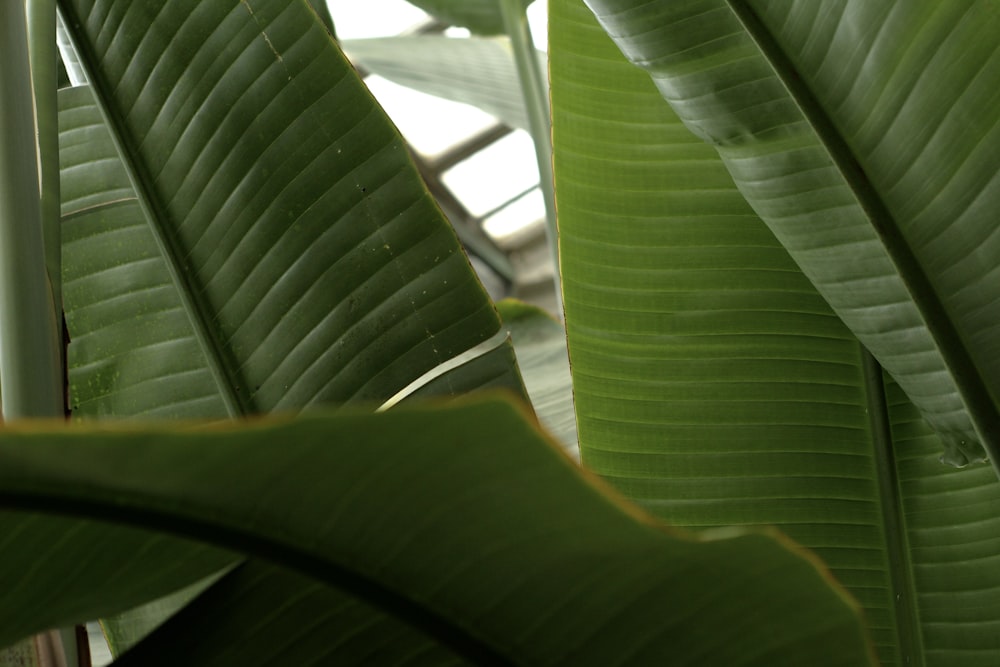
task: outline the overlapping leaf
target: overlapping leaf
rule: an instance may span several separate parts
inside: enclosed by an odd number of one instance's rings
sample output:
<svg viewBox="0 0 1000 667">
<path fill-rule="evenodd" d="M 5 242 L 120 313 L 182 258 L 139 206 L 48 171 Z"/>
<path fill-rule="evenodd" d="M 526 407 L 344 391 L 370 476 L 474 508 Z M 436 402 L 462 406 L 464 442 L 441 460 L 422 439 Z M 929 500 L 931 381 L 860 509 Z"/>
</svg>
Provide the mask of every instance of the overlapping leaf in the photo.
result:
<svg viewBox="0 0 1000 667">
<path fill-rule="evenodd" d="M 125 610 L 166 595 L 210 575 L 238 561 L 241 556 L 200 543 L 150 531 L 51 514 L 52 507 L 29 513 L 12 511 L 13 501 L 6 486 L 0 492 L 0 535 L 0 583 L 5 593 L 0 607 L 1 645 L 6 645 L 27 635 L 53 627 L 68 626 Z M 62 514 L 81 512 L 64 507 Z"/>
<path fill-rule="evenodd" d="M 124 174 L 108 172 L 84 150 L 69 168 L 82 179 L 66 206 L 68 304 L 74 365 L 74 402 L 82 414 L 160 414 L 166 416 L 218 413 L 219 402 L 234 414 L 296 408 L 311 404 L 385 400 L 433 367 L 489 338 L 500 328 L 497 316 L 461 251 L 454 234 L 423 187 L 398 136 L 311 11 L 303 3 L 280 1 L 152 4 L 106 1 L 65 3 L 64 10 L 136 192 L 129 195 Z M 92 116 L 78 121 L 83 134 L 99 133 Z"/>
<path fill-rule="evenodd" d="M 344 402 L 384 402 L 439 365 L 496 334 L 500 323 L 450 230 L 409 163 L 403 144 L 308 6 L 297 2 L 233 2 L 204 3 L 65 2 L 60 6 L 104 113 L 102 118 L 88 89 L 63 91 L 62 146 L 66 295 L 73 407 L 77 417 L 214 417 Z M 519 389 L 510 346 L 467 364 L 446 386 L 502 386 Z M 203 566 L 173 581 L 174 588 L 207 574 Z M 229 556 L 212 560 L 215 567 L 231 561 Z"/>
<path fill-rule="evenodd" d="M 333 585 L 357 601 L 405 622 L 437 643 L 481 664 L 610 664 L 845 665 L 867 664 L 870 656 L 856 609 L 812 561 L 763 533 L 702 542 L 669 534 L 588 481 L 508 403 L 483 402 L 452 407 L 297 419 L 212 428 L 102 429 L 98 426 L 8 429 L 0 437 L 0 501 L 10 509 L 67 513 L 173 531 L 266 558 L 299 573 L 313 587 L 295 587 L 302 595 L 272 612 L 275 621 L 322 585 Z M 240 641 L 214 641 L 203 654 L 198 631 L 183 632 L 182 656 L 167 664 L 234 664 L 226 659 L 241 655 L 241 664 L 306 663 L 322 658 L 352 656 L 348 642 L 335 641 L 316 654 L 316 641 L 293 642 L 240 628 Z M 22 617 L 22 627 L 42 627 L 61 619 L 51 610 L 38 606 Z M 137 571 L 118 580 L 101 603 L 147 573 Z M 217 598 L 232 606 L 252 582 Z M 13 607 L 26 592 L 4 598 Z M 330 616 L 311 619 L 324 627 Z"/>
<path fill-rule="evenodd" d="M 317 664 L 358 665 L 456 665 L 468 663 L 446 647 L 369 605 L 321 582 L 291 570 L 266 565 L 258 560 L 240 566 L 194 600 L 160 627 L 144 641 L 121 656 L 115 664 L 121 667 L 186 664 L 226 666 L 230 665 Z"/>
<path fill-rule="evenodd" d="M 798 3 L 709 0 L 688 3 L 587 0 L 626 56 L 646 69 L 688 128 L 718 148 L 740 189 L 842 319 L 904 389 L 945 442 L 947 459 L 956 465 L 986 457 L 1000 460 L 1000 240 L 994 216 L 1000 197 L 994 157 L 1000 150 L 1000 134 L 994 113 L 1000 82 L 1000 16 L 989 3 L 872 3 L 859 0 Z"/>
<path fill-rule="evenodd" d="M 559 203 L 564 300 L 583 462 L 650 511 L 672 522 L 693 527 L 750 524 L 775 525 L 817 552 L 863 605 L 884 664 L 990 664 L 999 649 L 1000 600 L 995 536 L 1000 533 L 1000 490 L 988 465 L 954 471 L 936 462 L 941 441 L 920 430 L 911 407 L 883 391 L 881 372 L 738 192 L 717 153 L 687 130 L 643 72 L 630 65 L 581 1 L 562 0 L 550 6 L 556 188 Z M 641 43 L 656 41 L 655 29 Z"/>
</svg>

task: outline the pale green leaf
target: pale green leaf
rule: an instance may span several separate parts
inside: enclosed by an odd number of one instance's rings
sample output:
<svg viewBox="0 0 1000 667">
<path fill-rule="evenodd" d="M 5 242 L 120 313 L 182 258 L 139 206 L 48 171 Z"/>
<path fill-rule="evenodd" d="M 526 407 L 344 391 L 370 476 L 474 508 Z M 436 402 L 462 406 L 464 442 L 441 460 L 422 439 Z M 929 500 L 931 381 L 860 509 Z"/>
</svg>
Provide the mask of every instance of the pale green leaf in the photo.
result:
<svg viewBox="0 0 1000 667">
<path fill-rule="evenodd" d="M 208 416 L 294 409 L 317 403 L 382 402 L 431 369 L 496 334 L 500 323 L 449 226 L 422 185 L 402 141 L 308 7 L 288 1 L 176 3 L 161 8 L 113 0 L 65 3 L 70 28 L 126 165 L 118 168 L 84 92 L 76 92 L 64 153 L 64 171 L 75 178 L 64 198 L 65 259 L 74 405 L 82 415 Z"/>
<path fill-rule="evenodd" d="M 399 37 L 343 41 L 342 45 L 349 58 L 364 69 L 401 85 L 432 95 L 473 106 L 493 115 L 510 126 L 528 130 L 529 121 L 509 40 L 505 37 L 464 39 L 432 36 L 403 36 Z M 542 71 L 546 71 L 546 55 L 537 51 Z"/>
<path fill-rule="evenodd" d="M 111 1 L 62 3 L 67 25 L 104 112 L 103 118 L 87 88 L 62 92 L 63 227 L 72 406 L 77 417 L 211 417 L 352 402 L 383 403 L 438 366 L 495 335 L 500 323 L 450 228 L 424 188 L 399 137 L 307 5 L 297 2 L 176 3 L 157 9 L 148 4 Z M 464 386 L 492 385 L 521 390 L 509 349 L 493 354 L 488 376 L 466 377 Z M 113 643 L 124 646 L 139 630 L 114 624 Z"/>
<path fill-rule="evenodd" d="M 1000 151 L 1000 130 L 995 109 L 1000 99 L 1000 15 L 993 2 L 941 3 L 881 3 L 864 0 L 828 0 L 824 2 L 624 1 L 590 0 L 589 4 L 626 56 L 649 72 L 660 91 L 689 128 L 717 148 L 744 195 L 843 320 L 903 388 L 944 441 L 946 459 L 955 464 L 1000 457 L 1000 245 L 995 212 L 1000 203 L 1000 184 L 994 158 Z"/>
<path fill-rule="evenodd" d="M 739 524 L 776 526 L 817 553 L 862 603 L 883 664 L 991 664 L 1000 648 L 1000 579 L 995 535 L 1000 534 L 1000 487 L 988 465 L 955 470 L 939 465 L 940 440 L 917 429 L 912 410 L 883 388 L 882 373 L 742 197 L 715 150 L 690 133 L 642 71 L 629 64 L 581 1 L 561 0 L 550 6 L 555 158 L 566 318 L 583 462 L 651 512 L 675 524 L 699 528 Z"/>
</svg>

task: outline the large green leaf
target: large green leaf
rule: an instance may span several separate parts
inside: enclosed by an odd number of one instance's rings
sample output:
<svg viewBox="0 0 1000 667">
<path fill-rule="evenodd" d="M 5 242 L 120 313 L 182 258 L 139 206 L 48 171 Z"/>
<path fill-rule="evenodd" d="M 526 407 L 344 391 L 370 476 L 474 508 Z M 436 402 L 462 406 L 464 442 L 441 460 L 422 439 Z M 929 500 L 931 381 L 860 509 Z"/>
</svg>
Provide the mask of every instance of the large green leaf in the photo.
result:
<svg viewBox="0 0 1000 667">
<path fill-rule="evenodd" d="M 403 36 L 397 37 L 342 41 L 342 47 L 352 61 L 367 70 L 401 85 L 429 94 L 474 106 L 493 115 L 512 127 L 529 130 L 529 121 L 509 39 L 505 37 L 464 39 L 433 36 Z M 546 55 L 542 52 L 536 52 L 545 72 Z"/>
<path fill-rule="evenodd" d="M 740 194 L 715 151 L 688 131 L 643 72 L 631 66 L 580 0 L 560 0 L 550 5 L 550 44 L 556 184 L 560 217 L 561 266 L 579 434 L 584 463 L 654 514 L 680 525 L 702 527 L 741 524 L 775 525 L 816 552 L 861 602 L 884 664 L 990 665 L 1000 650 L 999 486 L 988 465 L 955 470 L 937 463 L 941 440 L 928 434 L 909 405 L 883 390 L 881 370 L 844 326 Z"/>
<path fill-rule="evenodd" d="M 305 2 L 237 2 L 206 3 L 63 2 L 69 29 L 104 112 L 100 114 L 88 89 L 62 91 L 63 230 L 73 409 L 77 417 L 217 417 L 248 412 L 297 409 L 319 403 L 386 402 L 499 330 L 499 322 L 448 225 L 424 189 L 396 133 Z M 502 345 L 424 392 L 483 386 L 520 387 L 510 348 Z M 148 608 L 111 633 L 115 645 L 125 645 L 157 620 Z"/>
<path fill-rule="evenodd" d="M 1000 462 L 1000 241 L 994 213 L 1000 204 L 1000 182 L 994 165 L 1000 144 L 995 108 L 1000 98 L 1000 13 L 990 0 L 961 3 L 875 3 L 864 0 L 828 0 L 824 2 L 624 1 L 587 0 L 625 55 L 649 71 L 660 91 L 691 130 L 718 148 L 739 188 L 843 320 L 895 378 L 944 440 L 947 460 L 959 464 L 988 457 Z"/>
<path fill-rule="evenodd" d="M 447 408 L 323 416 L 210 428 L 30 427 L 6 429 L 0 438 L 0 500 L 9 510 L 69 514 L 172 531 L 266 558 L 303 576 L 313 585 L 331 585 L 475 661 L 490 664 L 608 664 L 845 665 L 870 663 L 858 612 L 812 560 L 765 533 L 702 541 L 666 532 L 647 517 L 607 495 L 529 425 L 518 408 L 504 402 L 482 402 Z M 300 643 L 239 627 L 219 641 L 224 656 L 244 655 L 260 661 L 279 647 L 283 664 L 308 664 L 325 657 L 310 640 Z M 2 606 L 19 616 L 21 631 L 58 622 L 58 591 L 48 591 L 55 605 L 18 614 L 21 603 L 40 591 L 24 589 L 5 594 Z M 147 573 L 135 569 L 110 584 L 90 582 L 95 608 Z M 197 631 L 191 631 L 181 648 L 194 651 L 169 663 L 202 664 Z M 60 559 L 76 561 L 78 554 L 62 552 Z"/>
<path fill-rule="evenodd" d="M 370 605 L 306 575 L 253 560 L 234 570 L 162 625 L 144 641 L 121 656 L 115 664 L 120 667 L 182 664 L 208 666 L 298 664 L 374 665 L 456 665 L 469 663 L 445 646 Z"/>
<path fill-rule="evenodd" d="M 293 409 L 312 404 L 386 400 L 431 369 L 496 334 L 500 323 L 449 227 L 420 182 L 399 137 L 306 4 L 286 0 L 160 3 L 84 0 L 64 4 L 70 28 L 127 169 L 117 168 L 83 92 L 68 103 L 78 110 L 66 128 L 68 144 L 86 143 L 63 157 L 71 183 L 65 204 L 67 307 L 71 336 L 73 403 L 80 415 L 202 416 Z"/>
<path fill-rule="evenodd" d="M 500 3 L 507 0 L 407 0 L 412 4 L 422 9 L 438 19 L 448 24 L 467 28 L 475 34 L 488 35 L 504 34 L 505 28 L 500 7 Z M 525 8 L 534 0 L 515 0 Z"/>
</svg>

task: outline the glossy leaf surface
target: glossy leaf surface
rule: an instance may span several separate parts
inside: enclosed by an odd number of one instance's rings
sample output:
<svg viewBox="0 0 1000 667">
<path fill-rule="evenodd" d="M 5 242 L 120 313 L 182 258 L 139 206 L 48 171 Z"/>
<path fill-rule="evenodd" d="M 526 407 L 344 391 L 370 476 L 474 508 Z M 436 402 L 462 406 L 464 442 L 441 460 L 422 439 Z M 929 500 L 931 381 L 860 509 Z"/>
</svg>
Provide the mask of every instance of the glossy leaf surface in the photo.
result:
<svg viewBox="0 0 1000 667">
<path fill-rule="evenodd" d="M 556 185 L 560 216 L 563 282 L 570 353 L 583 462 L 652 513 L 683 526 L 774 525 L 816 552 L 861 602 L 884 664 L 988 664 L 1000 649 L 996 535 L 1000 533 L 1000 487 L 988 465 L 955 470 L 939 465 L 940 440 L 919 429 L 912 408 L 884 391 L 881 372 L 742 197 L 715 151 L 689 132 L 643 72 L 630 65 L 581 1 L 554 2 L 550 15 Z"/>
<path fill-rule="evenodd" d="M 559 440 L 568 454 L 578 460 L 579 454 L 572 390 L 572 383 L 566 347 L 566 334 L 561 324 L 546 312 L 534 306 L 511 299 L 506 299 L 496 304 L 512 340 L 525 386 L 535 412 L 543 426 Z"/>
<path fill-rule="evenodd" d="M 264 564 L 257 559 L 235 569 L 166 622 L 155 632 L 116 661 L 118 667 L 187 664 L 209 666 L 286 664 L 290 662 L 347 665 L 462 665 L 468 662 L 412 628 L 332 587 L 296 572 Z"/>
<path fill-rule="evenodd" d="M 188 416 L 220 413 L 220 402 L 232 414 L 294 409 L 313 404 L 385 400 L 430 369 L 495 334 L 499 321 L 448 225 L 422 185 L 399 138 L 311 10 L 299 1 L 138 3 L 102 0 L 65 3 L 69 27 L 124 158 L 125 175 L 110 164 L 105 147 L 67 167 L 80 174 L 79 199 L 66 201 L 68 304 L 74 356 L 74 402 L 83 414 Z M 88 138 L 99 133 L 93 115 L 78 122 Z"/>
</svg>

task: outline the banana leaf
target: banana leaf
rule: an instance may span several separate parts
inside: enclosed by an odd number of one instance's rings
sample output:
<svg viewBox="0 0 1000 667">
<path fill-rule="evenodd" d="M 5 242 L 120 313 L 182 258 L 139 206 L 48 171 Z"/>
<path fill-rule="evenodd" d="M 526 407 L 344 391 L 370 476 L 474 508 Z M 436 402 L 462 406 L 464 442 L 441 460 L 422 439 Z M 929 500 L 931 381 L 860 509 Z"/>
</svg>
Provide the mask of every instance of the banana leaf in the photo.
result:
<svg viewBox="0 0 1000 667">
<path fill-rule="evenodd" d="M 345 403 L 382 404 L 450 360 L 492 339 L 499 342 L 462 367 L 444 388 L 492 385 L 522 392 L 510 345 L 497 338 L 499 319 L 468 264 L 451 229 L 424 188 L 397 133 L 360 82 L 311 8 L 300 2 L 99 2 L 61 2 L 66 30 L 93 87 L 63 91 L 61 101 L 65 302 L 69 333 L 71 403 L 76 420 L 111 417 L 214 418 Z M 177 606 L 172 602 L 156 613 L 147 608 L 107 626 L 114 648 L 123 649 Z M 203 565 L 195 558 L 155 589 L 160 595 L 202 578 L 236 557 L 212 553 Z M 162 549 L 163 556 L 181 564 L 189 544 Z M 141 534 L 127 553 L 150 553 Z M 105 567 L 113 571 L 120 557 L 112 553 Z M 135 604 L 154 597 L 146 590 L 134 598 Z M 8 532 L 23 530 L 17 519 Z"/>
<path fill-rule="evenodd" d="M 269 560 L 306 582 L 274 592 L 276 569 L 234 570 L 152 635 L 123 664 L 231 665 L 336 663 L 365 664 L 383 648 L 382 659 L 415 664 L 429 642 L 476 664 L 610 664 L 845 665 L 872 664 L 857 609 L 812 558 L 770 534 L 748 533 L 699 540 L 667 531 L 584 474 L 528 422 L 520 407 L 493 399 L 444 408 L 400 409 L 382 414 L 347 413 L 201 427 L 169 425 L 153 427 L 34 425 L 7 428 L 0 436 L 0 501 L 12 512 L 68 514 L 85 521 L 109 521 L 176 533 Z M 51 591 L 52 605 L 18 608 L 37 590 L 5 590 L 3 607 L 21 632 L 67 620 L 61 592 Z M 361 613 L 362 625 L 335 623 L 352 617 L 349 608 L 328 607 L 320 617 L 300 613 L 299 605 L 322 600 L 328 588 L 385 616 L 385 635 L 371 636 L 370 613 Z M 118 603 L 121 592 L 150 574 L 138 565 L 120 573 L 112 587 L 89 581 L 91 605 L 75 609 L 79 615 Z M 229 612 L 247 619 L 242 596 L 250 590 L 273 604 L 250 625 L 226 623 Z M 56 558 L 77 561 L 79 553 L 61 552 Z M 358 632 L 368 653 L 349 640 Z M 14 625 L 2 623 L 0 629 L 9 640 Z M 293 625 L 293 634 L 264 632 Z M 244 581 L 226 591 L 227 584 L 243 574 Z M 177 644 L 159 640 L 160 633 L 179 639 Z"/>
<path fill-rule="evenodd" d="M 693 132 L 716 147 L 741 191 L 832 307 L 909 396 L 943 440 L 946 460 L 956 465 L 990 458 L 1000 472 L 1000 241 L 995 214 L 1000 198 L 995 157 L 1000 151 L 995 109 L 1000 97 L 1000 16 L 993 2 L 945 3 L 873 3 L 860 0 L 807 3 L 702 1 L 681 3 L 589 0 L 589 5 L 627 58 L 647 69 L 664 97 Z"/>
<path fill-rule="evenodd" d="M 951 469 L 937 462 L 943 444 L 831 308 L 741 194 L 715 149 L 694 135 L 645 73 L 631 65 L 582 1 L 559 0 L 550 4 L 550 47 L 556 182 L 567 332 L 583 462 L 634 501 L 666 521 L 696 529 L 733 525 L 774 525 L 816 553 L 860 602 L 883 664 L 989 665 L 1000 650 L 999 486 L 989 465 Z M 657 5 L 667 14 L 684 3 L 646 3 L 642 9 L 607 14 L 604 27 L 642 14 L 646 32 L 635 36 L 635 47 L 657 43 L 660 17 L 643 11 Z M 694 20 L 670 29 L 692 36 L 715 26 L 707 17 L 705 26 Z M 691 77 L 699 75 L 701 63 L 690 64 Z"/>
</svg>

